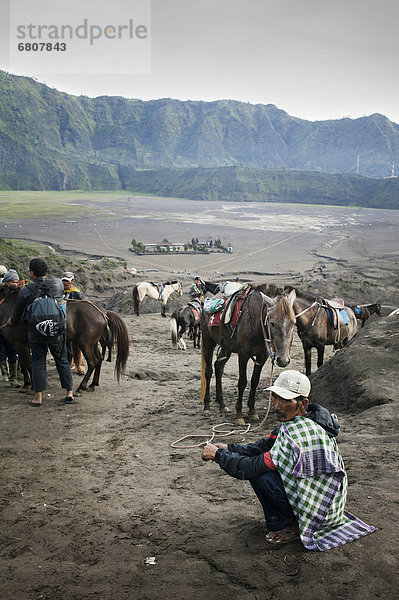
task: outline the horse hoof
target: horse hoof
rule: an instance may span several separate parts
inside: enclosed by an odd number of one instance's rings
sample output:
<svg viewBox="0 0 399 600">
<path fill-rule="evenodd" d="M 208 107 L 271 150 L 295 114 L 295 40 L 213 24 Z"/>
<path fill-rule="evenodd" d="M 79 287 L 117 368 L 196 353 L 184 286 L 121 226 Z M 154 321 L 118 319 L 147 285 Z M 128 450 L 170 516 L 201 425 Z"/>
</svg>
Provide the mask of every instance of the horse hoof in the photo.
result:
<svg viewBox="0 0 399 600">
<path fill-rule="evenodd" d="M 259 415 L 256 413 L 249 413 L 248 416 L 248 420 L 251 422 L 258 422 L 259 420 Z"/>
<path fill-rule="evenodd" d="M 75 397 L 81 397 L 82 395 L 82 390 L 80 389 L 78 389 L 74 394 Z"/>
<path fill-rule="evenodd" d="M 220 412 L 224 414 L 226 414 L 230 412 L 230 409 L 228 407 L 224 406 L 225 407 L 220 408 Z"/>
<path fill-rule="evenodd" d="M 212 412 L 208 409 L 204 409 L 203 414 L 204 416 L 209 417 L 211 413 Z"/>
<path fill-rule="evenodd" d="M 235 418 L 235 422 L 234 420 L 235 425 L 245 425 L 245 421 L 243 417 L 239 417 Z"/>
</svg>

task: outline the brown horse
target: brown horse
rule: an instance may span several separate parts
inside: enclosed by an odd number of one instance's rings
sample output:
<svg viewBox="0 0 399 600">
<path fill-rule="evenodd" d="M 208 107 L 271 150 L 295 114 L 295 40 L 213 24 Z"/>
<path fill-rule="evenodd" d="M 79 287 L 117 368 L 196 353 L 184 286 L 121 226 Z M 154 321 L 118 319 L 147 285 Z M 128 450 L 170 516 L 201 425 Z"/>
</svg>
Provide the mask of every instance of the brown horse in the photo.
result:
<svg viewBox="0 0 399 600">
<path fill-rule="evenodd" d="M 125 368 L 129 352 L 129 337 L 126 325 L 120 317 L 112 311 L 104 311 L 89 301 L 81 300 L 72 300 L 67 302 L 66 313 L 66 321 L 67 325 L 66 336 L 67 344 L 71 348 L 76 360 L 78 349 L 82 351 L 88 366 L 87 372 L 77 389 L 77 393 L 88 389 L 92 390 L 99 385 L 99 380 L 102 362 L 105 351 L 108 347 L 109 356 L 107 360 L 110 360 L 111 351 L 115 344 L 117 349 L 115 372 L 118 381 Z M 31 363 L 30 352 L 27 340 L 27 327 L 22 318 L 15 328 L 4 325 L 12 314 L 19 290 L 0 284 L 0 327 L 5 338 L 16 344 L 20 360 L 21 370 L 24 376 L 24 388 L 30 388 L 31 382 Z M 88 386 L 88 382 L 94 370 L 92 383 Z M 99 343 L 103 349 L 103 353 L 100 352 Z"/>
<path fill-rule="evenodd" d="M 323 364 L 325 345 L 333 345 L 336 350 L 343 347 L 353 338 L 357 331 L 357 322 L 354 314 L 350 307 L 344 305 L 343 310 L 344 321 L 336 329 L 331 321 L 332 314 L 323 298 L 316 298 L 295 288 L 296 296 L 294 307 L 296 318 L 297 330 L 303 346 L 305 357 L 305 367 L 307 376 L 311 373 L 311 350 L 314 346 L 317 350 L 317 366 L 318 368 Z"/>
<path fill-rule="evenodd" d="M 27 327 L 24 322 L 16 327 L 9 327 L 4 325 L 12 314 L 14 305 L 20 288 L 13 288 L 4 284 L 0 284 L 0 331 L 7 340 L 15 345 L 18 353 L 20 367 L 23 377 L 24 383 L 23 387 L 27 390 L 31 388 L 31 367 L 30 350 L 27 341 Z"/>
<path fill-rule="evenodd" d="M 255 289 L 251 289 L 245 299 L 241 309 L 241 315 L 238 321 L 233 336 L 225 324 L 215 326 L 209 325 L 211 315 L 203 313 L 201 318 L 202 340 L 202 393 L 205 413 L 209 413 L 210 395 L 210 382 L 212 374 L 212 362 L 214 349 L 218 344 L 220 348 L 214 365 L 216 382 L 216 400 L 219 405 L 220 411 L 226 411 L 222 389 L 222 376 L 225 365 L 232 353 L 237 353 L 239 364 L 238 397 L 236 404 L 236 411 L 235 420 L 236 424 L 243 424 L 242 403 L 243 394 L 247 384 L 247 363 L 251 357 L 254 361 L 254 365 L 248 402 L 249 411 L 248 416 L 249 420 L 255 421 L 259 418 L 255 410 L 255 395 L 263 366 L 269 356 L 281 367 L 286 367 L 290 361 L 290 352 L 295 324 L 295 314 L 293 308 L 293 303 L 295 299 L 295 291 L 272 298 Z"/>
<path fill-rule="evenodd" d="M 358 305 L 350 306 L 355 315 L 357 319 L 361 321 L 361 328 L 363 328 L 367 320 L 371 315 L 375 313 L 379 316 L 382 316 L 381 308 L 381 304 L 375 303 L 374 304 Z"/>
</svg>

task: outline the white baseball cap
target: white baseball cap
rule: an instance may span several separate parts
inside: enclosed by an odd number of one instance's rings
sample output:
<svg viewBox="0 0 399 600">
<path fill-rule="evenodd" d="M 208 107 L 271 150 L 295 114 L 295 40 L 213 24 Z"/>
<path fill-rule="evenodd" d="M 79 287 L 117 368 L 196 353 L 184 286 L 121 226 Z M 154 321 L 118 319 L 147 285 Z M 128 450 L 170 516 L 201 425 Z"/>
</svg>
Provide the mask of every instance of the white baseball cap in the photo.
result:
<svg viewBox="0 0 399 600">
<path fill-rule="evenodd" d="M 287 400 L 297 398 L 295 397 L 301 396 L 308 397 L 311 389 L 311 385 L 310 381 L 306 375 L 298 371 L 292 370 L 285 370 L 279 375 L 273 385 L 265 389 L 270 390 L 279 396 Z"/>
<path fill-rule="evenodd" d="M 74 278 L 74 274 L 71 272 L 65 272 L 62 277 L 63 282 L 65 280 L 71 282 Z"/>
</svg>

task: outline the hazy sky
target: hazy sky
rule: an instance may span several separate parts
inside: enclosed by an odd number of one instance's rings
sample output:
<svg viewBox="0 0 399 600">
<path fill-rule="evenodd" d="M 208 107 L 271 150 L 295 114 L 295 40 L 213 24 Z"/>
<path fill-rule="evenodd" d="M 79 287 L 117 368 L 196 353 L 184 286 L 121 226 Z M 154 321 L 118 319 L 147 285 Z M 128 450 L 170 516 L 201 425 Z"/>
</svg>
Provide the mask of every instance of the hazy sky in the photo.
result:
<svg viewBox="0 0 399 600">
<path fill-rule="evenodd" d="M 267 104 L 272 103 L 292 115 L 312 120 L 339 118 L 343 116 L 358 117 L 378 111 L 399 124 L 398 78 L 399 36 L 399 0 L 213 0 L 152 0 L 148 40 L 151 45 L 149 74 L 122 73 L 133 59 L 134 46 L 121 50 L 113 68 L 104 74 L 100 53 L 92 74 L 80 73 L 79 61 L 71 62 L 71 73 L 40 74 L 33 63 L 13 70 L 0 59 L 0 67 L 10 71 L 33 76 L 60 90 L 75 94 L 98 95 L 119 95 L 134 98 L 149 99 L 167 97 L 186 99 L 214 100 L 224 98 Z M 42 22 L 50 22 L 56 5 L 72 7 L 83 17 L 95 18 L 86 9 L 91 2 L 41 0 L 37 6 Z M 112 3 L 96 0 L 95 16 L 100 19 L 101 14 L 111 6 L 115 11 L 114 20 L 121 23 L 138 0 L 116 0 Z M 30 7 L 37 0 L 29 0 Z"/>
</svg>

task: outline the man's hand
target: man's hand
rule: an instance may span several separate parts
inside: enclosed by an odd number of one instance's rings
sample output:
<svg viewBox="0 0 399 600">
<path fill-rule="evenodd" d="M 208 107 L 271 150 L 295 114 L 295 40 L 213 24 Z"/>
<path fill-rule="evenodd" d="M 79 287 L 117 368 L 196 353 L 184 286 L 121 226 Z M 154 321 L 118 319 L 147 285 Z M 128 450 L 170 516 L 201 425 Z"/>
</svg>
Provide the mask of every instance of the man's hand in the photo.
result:
<svg viewBox="0 0 399 600">
<path fill-rule="evenodd" d="M 5 324 L 5 325 L 10 326 L 12 326 L 11 321 L 11 317 L 9 317 L 6 323 Z"/>
<path fill-rule="evenodd" d="M 228 445 L 226 444 L 220 443 L 216 443 L 215 446 L 216 446 L 220 449 L 228 450 Z"/>
<path fill-rule="evenodd" d="M 213 444 L 208 443 L 204 446 L 201 457 L 204 461 L 214 460 L 216 452 L 219 449 L 218 446 Z"/>
</svg>

